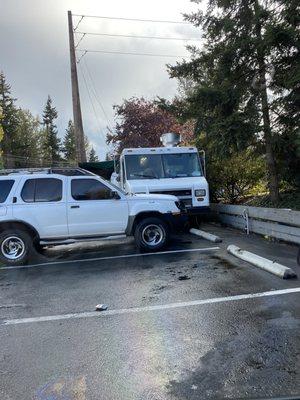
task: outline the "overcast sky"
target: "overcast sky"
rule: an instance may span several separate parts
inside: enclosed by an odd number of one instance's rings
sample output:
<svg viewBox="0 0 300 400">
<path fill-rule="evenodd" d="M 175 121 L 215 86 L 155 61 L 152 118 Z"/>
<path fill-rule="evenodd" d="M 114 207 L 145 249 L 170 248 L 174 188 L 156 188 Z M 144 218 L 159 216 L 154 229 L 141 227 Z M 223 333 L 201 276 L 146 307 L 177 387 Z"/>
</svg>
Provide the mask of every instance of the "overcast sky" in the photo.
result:
<svg viewBox="0 0 300 400">
<path fill-rule="evenodd" d="M 12 88 L 13 95 L 18 98 L 17 105 L 29 109 L 32 113 L 41 115 L 48 94 L 52 97 L 59 114 L 57 125 L 62 136 L 67 123 L 72 115 L 67 16 L 67 10 L 71 10 L 73 14 L 146 19 L 182 21 L 182 14 L 197 9 L 198 6 L 188 0 L 28 0 L 0 0 L 0 66 Z M 150 99 L 158 95 L 170 99 L 175 95 L 177 84 L 175 80 L 170 80 L 166 71 L 165 63 L 175 63 L 177 58 L 131 56 L 95 53 L 87 53 L 81 62 L 78 69 L 83 118 L 85 132 L 101 159 L 105 157 L 107 150 L 105 142 L 106 125 L 114 126 L 113 105 L 133 96 L 143 96 Z M 78 27 L 77 31 L 132 35 L 194 38 L 200 36 L 199 30 L 190 25 L 170 24 L 84 18 Z M 178 60 L 188 54 L 185 48 L 187 41 L 151 40 L 124 38 L 116 38 L 86 35 L 79 45 L 80 49 L 119 51 L 179 55 Z M 75 27 L 79 17 L 73 17 Z M 100 108 L 99 100 L 105 111 Z M 89 89 L 87 90 L 83 76 Z"/>
</svg>

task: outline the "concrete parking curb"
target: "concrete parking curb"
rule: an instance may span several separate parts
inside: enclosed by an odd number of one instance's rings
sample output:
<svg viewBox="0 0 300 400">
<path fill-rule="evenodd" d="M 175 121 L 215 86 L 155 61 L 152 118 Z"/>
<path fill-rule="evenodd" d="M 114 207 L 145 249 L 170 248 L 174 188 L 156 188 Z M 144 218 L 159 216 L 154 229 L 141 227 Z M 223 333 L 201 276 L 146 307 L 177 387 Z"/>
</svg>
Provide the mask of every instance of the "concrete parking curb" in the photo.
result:
<svg viewBox="0 0 300 400">
<path fill-rule="evenodd" d="M 194 234 L 205 239 L 215 243 L 219 243 L 223 241 L 222 240 L 221 238 L 217 236 L 201 230 L 193 228 L 191 228 L 190 231 L 190 233 Z"/>
<path fill-rule="evenodd" d="M 233 245 L 229 245 L 227 248 L 227 252 L 239 258 L 252 264 L 253 265 L 282 278 L 282 279 L 295 278 L 297 277 L 296 273 L 290 268 L 276 262 L 257 255 L 253 253 L 243 250 L 237 246 Z"/>
</svg>

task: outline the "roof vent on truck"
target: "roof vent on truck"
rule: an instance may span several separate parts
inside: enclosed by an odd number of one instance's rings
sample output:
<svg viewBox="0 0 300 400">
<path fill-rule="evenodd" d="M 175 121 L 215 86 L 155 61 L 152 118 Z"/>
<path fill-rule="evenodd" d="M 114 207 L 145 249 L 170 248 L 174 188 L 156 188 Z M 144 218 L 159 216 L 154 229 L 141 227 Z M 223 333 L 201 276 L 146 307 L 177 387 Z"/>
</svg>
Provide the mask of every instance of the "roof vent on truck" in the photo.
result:
<svg viewBox="0 0 300 400">
<path fill-rule="evenodd" d="M 176 133 L 168 132 L 170 133 L 165 133 L 160 136 L 160 140 L 164 147 L 175 147 L 179 145 L 181 141 L 181 135 Z"/>
</svg>

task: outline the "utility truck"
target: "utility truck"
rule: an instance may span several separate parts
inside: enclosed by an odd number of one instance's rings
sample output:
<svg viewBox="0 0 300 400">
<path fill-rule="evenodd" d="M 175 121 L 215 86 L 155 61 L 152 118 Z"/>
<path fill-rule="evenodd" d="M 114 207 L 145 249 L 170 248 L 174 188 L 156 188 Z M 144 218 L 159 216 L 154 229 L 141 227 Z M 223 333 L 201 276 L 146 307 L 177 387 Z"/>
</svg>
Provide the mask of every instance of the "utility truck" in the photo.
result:
<svg viewBox="0 0 300 400">
<path fill-rule="evenodd" d="M 119 171 L 112 174 L 111 178 L 111 182 L 118 186 L 128 193 L 141 194 L 141 193 L 152 194 L 163 194 L 176 196 L 180 201 L 181 206 L 185 209 L 188 214 L 195 215 L 203 214 L 209 210 L 209 190 L 207 181 L 205 177 L 205 159 L 203 165 L 196 147 L 179 147 L 181 136 L 173 133 L 167 133 L 162 135 L 160 139 L 164 147 L 142 148 L 127 148 L 122 151 L 119 164 Z"/>
</svg>

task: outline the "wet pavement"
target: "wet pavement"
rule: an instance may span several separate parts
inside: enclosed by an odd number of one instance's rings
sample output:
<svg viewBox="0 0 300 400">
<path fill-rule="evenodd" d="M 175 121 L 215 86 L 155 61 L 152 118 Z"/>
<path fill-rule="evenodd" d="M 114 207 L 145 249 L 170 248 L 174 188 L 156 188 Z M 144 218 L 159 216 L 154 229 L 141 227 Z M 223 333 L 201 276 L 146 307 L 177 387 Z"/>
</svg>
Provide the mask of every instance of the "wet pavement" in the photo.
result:
<svg viewBox="0 0 300 400">
<path fill-rule="evenodd" d="M 265 245 L 271 254 L 283 255 L 289 265 L 299 272 L 294 259 L 295 247 L 266 241 L 259 237 L 246 238 L 241 232 L 211 225 L 205 228 L 226 239 L 219 249 L 208 250 L 216 245 L 191 235 L 183 235 L 171 243 L 167 251 L 190 250 L 194 251 L 143 256 L 137 253 L 132 240 L 124 239 L 49 249 L 34 261 L 37 267 L 0 270 L 0 329 L 1 335 L 0 364 L 0 400 L 38 399 L 43 400 L 116 400 L 131 400 L 252 398 L 300 394 L 300 293 L 279 294 L 278 290 L 288 290 L 300 287 L 299 280 L 282 280 L 225 254 L 224 250 L 228 240 L 250 251 L 254 249 L 266 253 Z M 89 315 L 99 303 L 107 304 L 111 314 L 102 313 Z M 35 318 L 33 322 L 26 320 L 19 324 L 5 325 L 5 321 L 24 319 Z M 272 291 L 275 295 L 250 298 L 251 294 Z M 228 296 L 250 295 L 244 298 L 225 301 Z M 216 304 L 209 299 L 225 298 Z M 64 316 L 73 312 L 81 318 Z M 38 319 L 50 316 L 48 321 Z M 61 319 L 50 318 L 58 315 Z"/>
</svg>

